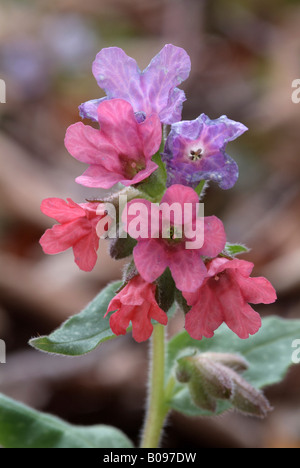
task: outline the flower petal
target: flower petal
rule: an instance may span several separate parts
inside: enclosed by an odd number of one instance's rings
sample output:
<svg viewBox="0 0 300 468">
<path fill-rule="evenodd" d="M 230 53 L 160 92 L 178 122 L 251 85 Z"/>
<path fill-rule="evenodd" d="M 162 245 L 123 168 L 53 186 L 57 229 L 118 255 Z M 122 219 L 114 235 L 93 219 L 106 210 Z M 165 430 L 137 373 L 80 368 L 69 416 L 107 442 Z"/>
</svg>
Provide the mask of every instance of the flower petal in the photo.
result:
<svg viewBox="0 0 300 468">
<path fill-rule="evenodd" d="M 93 73 L 100 88 L 104 89 L 109 99 L 118 98 L 123 99 L 132 104 L 135 112 L 142 111 L 144 110 L 143 102 L 144 98 L 144 94 L 140 82 L 140 70 L 136 62 L 133 58 L 127 56 L 123 50 L 117 47 L 103 48 L 97 55 L 93 65 Z"/>
<path fill-rule="evenodd" d="M 103 97 L 105 98 L 91 100 L 84 103 L 79 106 L 79 113 L 82 119 L 89 119 L 96 122 L 98 121 L 98 108 L 100 103 L 107 99 L 107 97 Z"/>
<path fill-rule="evenodd" d="M 151 158 L 159 149 L 161 144 L 162 136 L 162 129 L 158 114 L 152 114 L 150 117 L 146 118 L 143 122 L 138 125 L 138 130 L 141 140 L 143 144 L 143 152 L 146 158 L 146 160 Z"/>
<path fill-rule="evenodd" d="M 66 223 L 76 219 L 80 217 L 85 217 L 85 213 L 84 209 L 70 199 L 67 199 L 67 202 L 59 198 L 49 198 L 42 201 L 41 206 L 41 211 L 46 215 L 54 219 L 60 223 Z"/>
<path fill-rule="evenodd" d="M 160 118 L 163 123 L 170 124 L 176 122 L 181 119 L 182 102 L 186 99 L 183 91 L 176 89 L 189 75 L 191 67 L 191 62 L 189 57 L 184 49 L 168 44 L 152 59 L 148 67 L 144 71 L 142 77 L 142 86 L 145 93 L 145 102 L 146 108 L 142 109 L 147 113 L 155 112 L 160 115 Z"/>
<path fill-rule="evenodd" d="M 173 251 L 169 258 L 169 266 L 177 288 L 182 291 L 193 292 L 199 288 L 203 282 L 207 274 L 206 268 L 199 252 L 199 250 L 188 250 L 183 247 Z"/>
<path fill-rule="evenodd" d="M 144 280 L 150 283 L 154 282 L 157 278 L 161 276 L 167 267 L 168 265 L 168 259 L 163 245 L 158 240 L 154 239 L 150 239 L 148 240 L 140 240 L 134 248 L 133 253 L 135 264 L 138 271 Z"/>
<path fill-rule="evenodd" d="M 222 305 L 223 313 L 223 317 L 228 327 L 242 339 L 247 339 L 251 335 L 257 333 L 261 326 L 261 320 L 260 315 L 256 312 L 246 303 L 244 298 L 241 293 L 239 285 L 236 281 L 235 275 L 233 270 L 231 270 L 218 281 L 219 285 L 217 290 L 218 296 L 218 300 Z"/>
<path fill-rule="evenodd" d="M 204 242 L 203 246 L 200 250 L 201 255 L 209 257 L 215 257 L 222 252 L 225 247 L 226 241 L 226 235 L 223 224 L 216 216 L 204 217 Z"/>
<path fill-rule="evenodd" d="M 202 287 L 199 299 L 187 314 L 185 320 L 185 328 L 191 337 L 198 340 L 201 340 L 203 336 L 210 338 L 214 336 L 214 332 L 223 322 L 223 316 L 222 309 L 215 295 L 215 292 L 208 287 Z M 190 295 L 183 293 L 184 297 L 188 300 Z"/>
<path fill-rule="evenodd" d="M 46 231 L 44 235 L 40 238 L 40 243 L 45 253 L 50 255 L 59 253 L 64 251 L 68 249 L 78 242 L 80 239 L 90 233 L 91 227 L 87 222 L 85 218 L 80 218 L 76 220 L 62 225 L 56 225 Z"/>
<path fill-rule="evenodd" d="M 197 119 L 201 122 L 203 122 L 204 126 L 202 134 L 202 140 L 204 145 L 208 147 L 210 151 L 214 152 L 220 149 L 225 147 L 227 143 L 234 140 L 240 136 L 248 130 L 246 126 L 239 122 L 237 122 L 228 118 L 224 115 L 217 119 L 211 120 L 207 115 L 203 114 Z"/>
<path fill-rule="evenodd" d="M 88 187 L 95 188 L 99 188 L 108 189 L 112 187 L 116 184 L 121 181 L 123 175 L 116 173 L 111 172 L 105 168 L 99 165 L 91 165 L 83 174 L 75 179 L 78 184 Z"/>
<path fill-rule="evenodd" d="M 90 234 L 84 237 L 77 242 L 73 247 L 74 256 L 75 262 L 81 270 L 88 272 L 92 271 L 97 261 L 97 252 L 99 245 L 99 239 L 94 232 L 90 232 Z"/>
<path fill-rule="evenodd" d="M 254 264 L 250 262 L 243 260 L 237 259 L 229 260 L 225 258 L 216 258 L 211 261 L 208 266 L 208 276 L 212 277 L 228 269 L 231 270 L 237 270 L 239 274 L 243 276 L 248 278 L 254 268 Z"/>
<path fill-rule="evenodd" d="M 65 145 L 70 154 L 76 159 L 87 164 L 95 164 L 100 165 L 116 172 L 121 172 L 121 167 L 118 158 L 118 154 L 115 147 L 112 144 L 100 131 L 85 125 L 81 122 L 78 122 L 67 129 L 65 140 Z"/>
<path fill-rule="evenodd" d="M 241 289 L 245 301 L 253 304 L 257 304 L 262 303 L 267 304 L 274 303 L 277 298 L 276 291 L 268 280 L 264 277 L 246 278 L 240 274 L 236 275 L 236 279 Z"/>
<path fill-rule="evenodd" d="M 101 103 L 98 108 L 98 119 L 100 127 L 100 133 L 104 141 L 106 141 L 115 151 L 119 156 L 121 155 L 125 156 L 129 159 L 139 160 L 143 154 L 143 149 L 139 130 L 139 125 L 136 120 L 133 109 L 130 103 L 122 99 L 111 99 Z M 158 143 L 155 140 L 155 145 Z"/>
</svg>

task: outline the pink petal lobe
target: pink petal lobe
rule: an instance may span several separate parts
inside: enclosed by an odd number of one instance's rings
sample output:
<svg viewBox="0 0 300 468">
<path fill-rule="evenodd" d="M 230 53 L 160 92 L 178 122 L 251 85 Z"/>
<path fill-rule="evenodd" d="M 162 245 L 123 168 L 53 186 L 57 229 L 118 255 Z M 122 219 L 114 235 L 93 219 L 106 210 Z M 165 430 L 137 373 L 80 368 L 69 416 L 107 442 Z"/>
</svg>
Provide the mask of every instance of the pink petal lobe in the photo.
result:
<svg viewBox="0 0 300 468">
<path fill-rule="evenodd" d="M 138 125 L 138 129 L 139 133 L 143 146 L 143 150 L 146 160 L 151 158 L 159 149 L 161 144 L 162 136 L 162 129 L 159 117 L 156 113 L 151 115 L 145 121 Z"/>
<path fill-rule="evenodd" d="M 81 270 L 88 272 L 92 271 L 97 261 L 97 252 L 99 244 L 99 240 L 97 235 L 95 239 L 95 235 L 92 231 L 89 235 L 84 237 L 77 242 L 73 247 L 74 256 L 75 262 Z"/>
<path fill-rule="evenodd" d="M 168 265 L 168 259 L 164 248 L 162 244 L 158 240 L 154 239 L 150 239 L 148 240 L 140 240 L 134 248 L 133 252 L 135 264 L 140 274 L 144 280 L 150 283 L 154 282 L 157 278 L 163 274 Z"/>
<path fill-rule="evenodd" d="M 172 252 L 169 258 L 169 266 L 174 280 L 177 288 L 182 291 L 190 292 L 194 292 L 200 287 L 204 280 L 207 274 L 207 271 L 200 254 L 198 250 L 190 250 L 182 248 L 176 251 Z"/>
<path fill-rule="evenodd" d="M 119 155 L 123 155 L 132 160 L 140 160 L 143 150 L 142 143 L 139 136 L 138 126 L 132 106 L 127 101 L 120 99 L 110 99 L 112 100 L 103 101 L 98 108 L 98 117 L 101 133 L 111 145 Z"/>
<path fill-rule="evenodd" d="M 161 203 L 167 203 L 170 205 L 173 203 L 180 203 L 183 209 L 185 203 L 196 204 L 194 203 L 199 203 L 199 197 L 195 191 L 192 188 L 178 184 L 174 184 L 168 188 L 161 201 Z"/>
<path fill-rule="evenodd" d="M 242 339 L 248 339 L 249 335 L 253 335 L 257 333 L 261 327 L 261 318 L 259 314 L 253 310 L 249 304 L 244 304 L 242 309 L 236 307 L 232 309 L 226 306 L 225 321 L 228 327 Z"/>
<path fill-rule="evenodd" d="M 247 278 L 241 275 L 236 275 L 236 279 L 241 289 L 245 301 L 249 303 L 256 304 L 262 303 L 267 304 L 274 303 L 277 298 L 276 292 L 272 285 L 267 279 L 263 277 Z"/>
<path fill-rule="evenodd" d="M 242 339 L 246 339 L 257 332 L 261 326 L 261 319 L 258 313 L 257 313 L 246 303 L 244 298 L 241 293 L 239 285 L 236 281 L 235 274 L 232 270 L 226 273 L 226 276 L 221 276 L 219 281 L 216 281 L 214 290 L 218 297 L 219 302 L 222 304 L 224 320 L 228 327 Z M 209 281 L 214 281 L 213 279 Z"/>
<path fill-rule="evenodd" d="M 70 199 L 67 199 L 67 201 L 57 198 L 49 198 L 42 201 L 41 206 L 41 211 L 46 215 L 54 219 L 60 223 L 66 223 L 72 221 L 77 218 L 86 216 L 84 209 Z"/>
<path fill-rule="evenodd" d="M 80 122 L 78 122 L 70 126 L 67 130 L 65 138 L 65 145 L 70 154 L 79 161 L 89 164 L 97 164 L 115 170 L 120 170 L 120 165 L 117 157 L 117 153 L 116 149 L 101 131 L 95 129 Z"/>
<path fill-rule="evenodd" d="M 205 217 L 204 222 L 204 243 L 200 251 L 202 255 L 209 257 L 215 257 L 223 251 L 225 247 L 226 241 L 226 235 L 223 224 L 218 218 L 214 216 Z"/>
<path fill-rule="evenodd" d="M 116 184 L 120 182 L 123 176 L 117 173 L 111 172 L 105 168 L 99 165 L 90 165 L 83 174 L 75 179 L 78 184 L 88 187 L 93 188 L 99 188 L 108 189 L 112 187 Z"/>
<path fill-rule="evenodd" d="M 47 230 L 40 240 L 40 243 L 45 253 L 50 255 L 59 253 L 64 251 L 68 249 L 78 242 L 81 238 L 89 234 L 90 230 L 90 226 L 86 222 L 85 218 L 79 218 L 79 219 L 69 223 L 61 225 L 56 225 L 52 228 Z"/>
<path fill-rule="evenodd" d="M 199 299 L 192 308 L 186 315 L 185 327 L 190 336 L 195 339 L 201 340 L 203 336 L 210 338 L 214 336 L 214 331 L 219 328 L 223 321 L 223 317 L 222 308 L 217 299 L 213 291 L 208 287 L 203 287 L 199 296 Z M 188 300 L 189 296 L 184 293 L 184 297 Z"/>
</svg>

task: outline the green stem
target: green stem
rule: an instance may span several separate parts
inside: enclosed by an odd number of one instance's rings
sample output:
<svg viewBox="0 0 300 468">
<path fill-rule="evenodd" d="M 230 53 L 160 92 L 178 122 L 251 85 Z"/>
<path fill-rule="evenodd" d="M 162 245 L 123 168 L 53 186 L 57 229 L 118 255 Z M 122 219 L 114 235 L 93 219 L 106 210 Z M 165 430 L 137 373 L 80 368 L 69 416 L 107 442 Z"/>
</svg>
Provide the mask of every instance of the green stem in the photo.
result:
<svg viewBox="0 0 300 468">
<path fill-rule="evenodd" d="M 168 406 L 165 402 L 165 338 L 165 326 L 157 324 L 154 327 L 152 338 L 152 358 L 149 389 L 149 401 L 144 430 L 141 444 L 141 448 L 158 448 L 164 423 L 169 410 Z"/>
</svg>

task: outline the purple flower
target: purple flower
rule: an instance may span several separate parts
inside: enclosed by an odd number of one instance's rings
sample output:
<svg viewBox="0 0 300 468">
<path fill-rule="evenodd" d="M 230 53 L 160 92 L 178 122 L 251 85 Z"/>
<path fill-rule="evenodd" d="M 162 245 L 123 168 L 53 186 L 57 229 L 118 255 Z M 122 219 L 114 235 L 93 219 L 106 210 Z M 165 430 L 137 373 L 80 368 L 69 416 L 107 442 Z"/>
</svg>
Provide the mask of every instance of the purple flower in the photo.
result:
<svg viewBox="0 0 300 468">
<path fill-rule="evenodd" d="M 195 120 L 191 121 L 184 121 L 173 124 L 165 146 L 163 158 L 166 163 L 168 172 L 168 180 L 167 185 L 179 184 L 196 187 L 201 180 L 212 180 L 217 182 L 222 189 L 229 189 L 236 183 L 239 174 L 238 167 L 235 161 L 225 153 L 225 148 L 227 143 L 234 140 L 248 130 L 243 124 L 229 119 L 225 116 L 215 120 L 210 120 L 204 113 Z"/>
<path fill-rule="evenodd" d="M 105 48 L 99 52 L 93 65 L 93 73 L 99 85 L 106 92 L 107 97 L 86 102 L 79 107 L 81 117 L 97 121 L 97 109 L 101 101 L 116 98 L 128 101 L 132 106 L 135 112 L 144 113 L 148 116 L 156 112 L 164 124 L 171 124 L 181 119 L 182 105 L 186 99 L 184 92 L 176 87 L 189 76 L 191 66 L 190 59 L 187 53 L 181 48 L 168 44 L 154 57 L 146 69 L 142 72 L 133 58 L 127 56 L 123 50 L 117 47 Z"/>
</svg>

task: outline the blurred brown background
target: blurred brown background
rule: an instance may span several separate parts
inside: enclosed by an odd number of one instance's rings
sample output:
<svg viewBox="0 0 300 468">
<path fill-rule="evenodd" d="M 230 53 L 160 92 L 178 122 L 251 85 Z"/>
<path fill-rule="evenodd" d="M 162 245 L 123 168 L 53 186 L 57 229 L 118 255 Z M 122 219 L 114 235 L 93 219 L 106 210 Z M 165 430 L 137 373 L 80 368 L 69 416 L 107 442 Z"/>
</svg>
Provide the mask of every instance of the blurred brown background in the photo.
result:
<svg viewBox="0 0 300 468">
<path fill-rule="evenodd" d="M 188 99 L 184 106 L 183 119 L 194 119 L 203 111 L 214 119 L 224 114 L 247 125 L 250 131 L 231 146 L 228 151 L 239 163 L 241 176 L 234 189 L 225 193 L 212 186 L 206 200 L 206 214 L 216 214 L 224 220 L 229 240 L 243 242 L 253 249 L 245 258 L 256 263 L 256 275 L 266 275 L 278 290 L 279 299 L 276 304 L 256 309 L 263 314 L 276 314 L 288 318 L 300 318 L 300 215 L 300 162 L 298 146 L 300 142 L 300 105 L 291 103 L 292 81 L 300 76 L 300 5 L 298 0 L 151 0 L 52 0 L 2 0 L 0 10 L 0 77 L 7 83 L 7 104 L 0 104 L 0 266 L 0 338 L 7 342 L 7 365 L 0 365 L 0 391 L 42 410 L 56 414 L 74 423 L 87 424 L 102 423 L 116 425 L 137 442 L 142 421 L 145 390 L 147 344 L 137 346 L 129 336 L 106 344 L 86 357 L 75 359 L 49 357 L 30 349 L 26 343 L 31 337 L 50 332 L 67 317 L 77 312 L 110 280 L 119 278 L 122 265 L 109 259 L 106 243 L 101 246 L 97 268 L 90 274 L 80 272 L 74 263 L 71 252 L 52 257 L 43 254 L 38 241 L 44 230 L 52 225 L 51 220 L 41 214 L 39 208 L 42 199 L 48 197 L 71 197 L 79 203 L 96 192 L 75 184 L 74 178 L 82 172 L 82 166 L 69 156 L 63 144 L 66 127 L 79 120 L 77 106 L 82 102 L 102 95 L 91 73 L 91 64 L 101 47 L 120 46 L 144 68 L 166 42 L 186 48 L 192 60 L 192 75 L 183 85 Z M 300 447 L 300 369 L 293 368 L 284 383 L 266 391 L 276 409 L 266 421 L 261 422 L 231 413 L 216 419 L 187 419 L 177 414 L 172 415 L 164 440 L 164 447 L 181 448 L 222 447 Z"/>
</svg>

